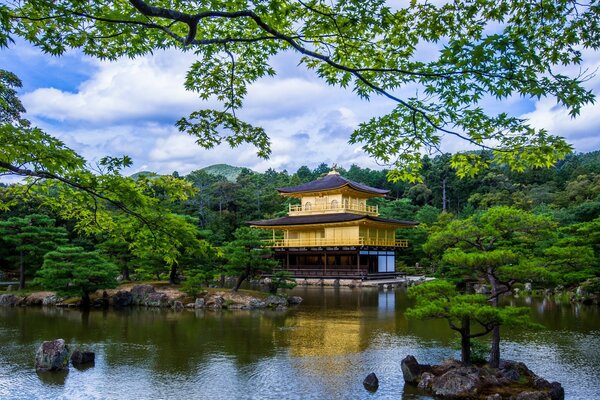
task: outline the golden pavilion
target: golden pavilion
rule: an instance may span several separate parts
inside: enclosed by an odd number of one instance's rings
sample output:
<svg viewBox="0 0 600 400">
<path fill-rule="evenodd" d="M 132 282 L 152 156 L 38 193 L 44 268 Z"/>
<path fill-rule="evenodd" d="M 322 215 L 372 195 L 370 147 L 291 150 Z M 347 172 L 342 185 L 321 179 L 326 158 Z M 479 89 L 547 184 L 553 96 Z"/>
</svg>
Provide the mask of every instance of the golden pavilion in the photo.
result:
<svg viewBox="0 0 600 400">
<path fill-rule="evenodd" d="M 277 189 L 281 195 L 300 199 L 300 205 L 289 205 L 289 215 L 281 218 L 248 222 L 251 227 L 271 230 L 274 256 L 280 263 L 282 269 L 290 271 L 295 277 L 369 279 L 395 276 L 395 258 L 397 250 L 408 247 L 408 241 L 396 236 L 397 229 L 415 227 L 416 222 L 379 218 L 378 207 L 367 204 L 367 198 L 384 197 L 389 191 L 367 186 L 344 178 L 334 169 L 325 176 L 314 181 L 296 186 Z"/>
</svg>

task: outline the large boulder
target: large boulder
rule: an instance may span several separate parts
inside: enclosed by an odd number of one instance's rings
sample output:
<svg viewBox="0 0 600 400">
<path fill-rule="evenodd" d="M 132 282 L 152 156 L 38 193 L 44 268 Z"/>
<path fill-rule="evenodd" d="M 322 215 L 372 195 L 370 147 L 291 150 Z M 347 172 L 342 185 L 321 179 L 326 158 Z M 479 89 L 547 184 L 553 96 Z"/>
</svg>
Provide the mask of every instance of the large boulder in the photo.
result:
<svg viewBox="0 0 600 400">
<path fill-rule="evenodd" d="M 120 308 L 131 306 L 134 302 L 134 297 L 132 293 L 128 291 L 118 291 L 112 298 L 111 300 L 113 307 Z"/>
<path fill-rule="evenodd" d="M 36 353 L 35 364 L 36 371 L 55 371 L 68 370 L 69 352 L 68 347 L 63 339 L 58 339 L 50 341 L 46 341 L 41 344 Z"/>
<path fill-rule="evenodd" d="M 19 299 L 14 295 L 10 294 L 2 294 L 4 295 L 0 295 L 0 306 L 8 306 L 12 307 L 16 305 L 17 304 Z"/>
<path fill-rule="evenodd" d="M 156 292 L 154 287 L 150 285 L 146 284 L 140 284 L 132 287 L 130 292 L 133 297 L 133 304 L 139 305 L 143 305 L 146 301 L 147 297 L 151 294 Z"/>
<path fill-rule="evenodd" d="M 247 308 L 250 309 L 262 309 L 266 307 L 267 306 L 265 302 L 260 300 L 260 299 L 255 298 L 251 298 L 248 302 Z"/>
<path fill-rule="evenodd" d="M 194 306 L 197 310 L 198 309 L 204 308 L 205 304 L 205 299 L 203 298 L 196 298 L 195 301 Z"/>
<path fill-rule="evenodd" d="M 205 300 L 205 306 L 206 308 L 215 309 L 222 309 L 225 302 L 224 296 L 216 294 L 211 296 L 206 299 Z"/>
<path fill-rule="evenodd" d="M 74 350 L 71 356 L 71 361 L 73 365 L 80 365 L 93 364 L 95 361 L 95 353 L 87 350 L 77 349 L 75 350 Z"/>
<path fill-rule="evenodd" d="M 42 300 L 42 305 L 45 306 L 53 306 L 62 301 L 63 301 L 63 299 L 55 295 L 51 295 L 44 297 Z"/>
<path fill-rule="evenodd" d="M 266 306 L 272 308 L 281 309 L 287 307 L 288 303 L 287 299 L 283 297 L 274 295 L 269 295 L 265 300 Z"/>
<path fill-rule="evenodd" d="M 299 305 L 303 300 L 303 298 L 299 296 L 292 296 L 288 297 L 288 304 L 291 305 Z"/>
<path fill-rule="evenodd" d="M 169 300 L 168 296 L 164 293 L 160 292 L 152 292 L 147 295 L 143 304 L 149 307 L 168 307 L 169 305 Z"/>
<path fill-rule="evenodd" d="M 419 364 L 414 356 L 408 354 L 401 362 L 401 368 L 405 382 L 410 383 L 417 384 L 420 378 L 422 372 Z"/>
<path fill-rule="evenodd" d="M 431 387 L 431 389 L 435 395 L 446 397 L 468 397 L 471 391 L 478 387 L 480 383 L 480 378 L 478 372 L 471 368 L 457 368 L 449 371 L 433 380 Z"/>
</svg>

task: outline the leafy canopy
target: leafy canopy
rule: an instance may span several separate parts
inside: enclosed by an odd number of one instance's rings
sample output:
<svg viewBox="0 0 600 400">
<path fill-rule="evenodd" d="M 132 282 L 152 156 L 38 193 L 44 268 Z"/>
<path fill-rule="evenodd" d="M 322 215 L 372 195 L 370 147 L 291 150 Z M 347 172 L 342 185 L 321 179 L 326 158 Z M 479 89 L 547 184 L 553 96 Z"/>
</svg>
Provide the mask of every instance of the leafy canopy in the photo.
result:
<svg viewBox="0 0 600 400">
<path fill-rule="evenodd" d="M 413 0 L 401 6 L 381 0 L 349 0 L 333 2 L 322 0 L 287 1 L 277 0 L 146 1 L 140 0 L 105 2 L 28 0 L 0 5 L 0 47 L 18 35 L 51 55 L 60 55 L 72 47 L 103 60 L 143 56 L 157 50 L 173 48 L 193 52 L 197 59 L 188 70 L 184 87 L 198 93 L 202 100 L 217 99 L 223 106 L 219 109 L 201 109 L 179 120 L 176 126 L 196 137 L 199 145 L 210 148 L 224 141 L 233 147 L 245 142 L 256 146 L 261 157 L 270 155 L 269 137 L 265 130 L 240 119 L 235 112 L 242 107 L 250 84 L 276 73 L 270 61 L 275 54 L 293 52 L 300 56 L 300 65 L 313 71 L 329 85 L 348 88 L 365 100 L 380 95 L 390 100 L 390 110 L 359 125 L 350 138 L 350 143 L 362 143 L 365 151 L 381 162 L 395 167 L 388 178 L 417 180 L 423 152 L 436 150 L 444 136 L 453 136 L 478 147 L 493 150 L 496 162 L 508 164 L 513 170 L 549 166 L 569 153 L 572 148 L 561 138 L 532 127 L 526 121 L 505 112 L 493 114 L 485 110 L 482 104 L 490 100 L 501 102 L 510 97 L 553 98 L 573 116 L 579 114 L 583 106 L 594 101 L 594 94 L 585 88 L 586 72 L 570 75 L 560 72 L 563 66 L 581 65 L 583 49 L 597 50 L 600 43 L 600 5 L 598 1 L 460 0 L 438 4 Z M 490 163 L 478 154 L 465 153 L 454 155 L 452 163 L 461 175 L 472 175 Z M 437 49 L 424 56 L 422 46 Z"/>
<path fill-rule="evenodd" d="M 85 298 L 98 289 L 113 288 L 117 286 L 116 278 L 119 271 L 117 266 L 104 258 L 97 252 L 85 251 L 82 247 L 70 246 L 64 246 L 45 254 L 43 267 L 38 272 L 34 282 L 49 290 L 54 290 L 60 295 L 80 295 Z"/>
</svg>

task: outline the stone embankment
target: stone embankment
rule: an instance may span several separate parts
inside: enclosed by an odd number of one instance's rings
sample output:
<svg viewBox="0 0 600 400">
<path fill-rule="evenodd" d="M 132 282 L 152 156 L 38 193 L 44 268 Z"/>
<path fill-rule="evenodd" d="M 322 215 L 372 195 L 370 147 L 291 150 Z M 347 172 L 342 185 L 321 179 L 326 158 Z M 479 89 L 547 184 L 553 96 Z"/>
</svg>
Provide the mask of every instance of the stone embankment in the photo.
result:
<svg viewBox="0 0 600 400">
<path fill-rule="evenodd" d="M 92 297 L 92 306 L 98 308 L 111 306 L 115 308 L 121 308 L 135 306 L 140 306 L 162 308 L 171 308 L 175 310 L 180 310 L 185 308 L 198 309 L 240 309 L 244 310 L 259 309 L 270 309 L 283 310 L 292 305 L 296 305 L 302 303 L 302 298 L 295 296 L 288 297 L 272 295 L 268 296 L 254 295 L 242 292 L 237 292 L 213 290 L 205 292 L 200 296 L 192 297 L 185 294 L 175 288 L 165 287 L 158 289 L 148 284 L 139 284 L 110 290 L 98 291 Z M 68 299 L 59 297 L 51 292 L 37 292 L 27 296 L 19 296 L 12 294 L 6 294 L 0 295 L 0 306 L 23 306 L 42 305 L 62 307 L 79 307 L 79 300 L 75 298 Z"/>
<path fill-rule="evenodd" d="M 295 281 L 298 286 L 314 286 L 337 287 L 348 287 L 352 288 L 361 287 L 379 287 L 385 289 L 393 289 L 397 287 L 406 287 L 425 282 L 434 278 L 424 277 L 426 276 L 400 276 L 402 277 L 387 279 L 373 279 L 369 280 L 353 279 L 331 278 L 296 278 Z M 265 278 L 258 282 L 261 284 L 268 285 L 270 281 L 270 278 Z"/>
<path fill-rule="evenodd" d="M 404 380 L 408 384 L 415 385 L 425 393 L 442 398 L 460 399 L 503 400 L 564 400 L 564 388 L 557 382 L 550 382 L 536 375 L 522 363 L 511 361 L 502 361 L 498 369 L 482 366 L 465 366 L 454 360 L 447 361 L 439 365 L 433 365 L 419 364 L 414 356 L 408 355 L 401 363 Z"/>
</svg>

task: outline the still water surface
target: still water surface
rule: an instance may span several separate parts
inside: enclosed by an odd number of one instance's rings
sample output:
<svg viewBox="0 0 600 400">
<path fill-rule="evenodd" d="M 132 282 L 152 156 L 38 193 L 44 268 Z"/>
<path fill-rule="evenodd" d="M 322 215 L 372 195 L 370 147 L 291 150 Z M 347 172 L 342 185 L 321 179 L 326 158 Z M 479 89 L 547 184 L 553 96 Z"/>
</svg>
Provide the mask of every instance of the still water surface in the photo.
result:
<svg viewBox="0 0 600 400">
<path fill-rule="evenodd" d="M 443 321 L 409 321 L 402 315 L 409 303 L 404 290 L 382 291 L 372 288 L 296 288 L 292 293 L 305 299 L 301 305 L 286 312 L 262 311 L 171 311 L 139 308 L 120 311 L 93 311 L 88 313 L 57 308 L 0 308 L 0 399 L 362 399 L 428 399 L 413 388 L 404 387 L 400 366 L 400 360 L 410 353 L 422 362 L 435 363 L 459 354 L 452 348 L 453 334 Z M 503 357 L 523 361 L 537 374 L 563 383 L 567 399 L 600 399 L 600 307 L 558 303 L 545 299 L 522 299 L 513 301 L 531 306 L 533 319 L 547 327 L 543 330 L 528 332 L 504 332 Z M 37 374 L 33 367 L 34 354 L 41 341 L 61 337 L 72 345 L 85 345 L 96 352 L 96 365 L 84 370 L 72 369 L 66 374 Z M 375 372 L 381 381 L 379 389 L 374 395 L 365 391 L 361 382 L 369 372 Z"/>
</svg>

